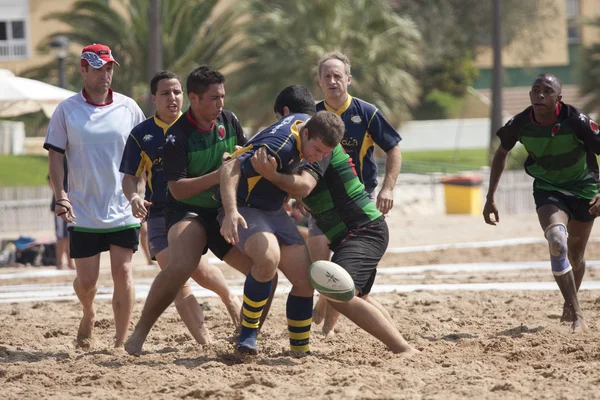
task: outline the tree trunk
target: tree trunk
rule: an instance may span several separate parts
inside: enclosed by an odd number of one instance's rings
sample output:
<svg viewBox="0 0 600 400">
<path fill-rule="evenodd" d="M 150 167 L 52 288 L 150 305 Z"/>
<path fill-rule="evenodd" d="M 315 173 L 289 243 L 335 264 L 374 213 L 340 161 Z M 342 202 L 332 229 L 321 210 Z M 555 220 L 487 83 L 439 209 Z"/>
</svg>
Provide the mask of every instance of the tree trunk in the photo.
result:
<svg viewBox="0 0 600 400">
<path fill-rule="evenodd" d="M 497 141 L 495 134 L 502 125 L 502 98 L 503 76 L 502 53 L 503 42 L 502 25 L 502 0 L 492 0 L 492 16 L 493 30 L 492 34 L 493 56 L 492 100 L 491 109 L 491 127 L 489 149 L 488 160 L 489 166 L 491 164 Z"/>
<path fill-rule="evenodd" d="M 149 83 L 155 73 L 163 69 L 163 56 L 162 37 L 161 14 L 161 0 L 149 0 L 148 17 L 149 24 L 148 29 L 147 69 L 146 67 L 147 77 L 147 82 Z M 150 91 L 148 91 L 146 105 L 146 115 L 151 116 L 155 111 L 155 106 L 152 100 Z"/>
</svg>

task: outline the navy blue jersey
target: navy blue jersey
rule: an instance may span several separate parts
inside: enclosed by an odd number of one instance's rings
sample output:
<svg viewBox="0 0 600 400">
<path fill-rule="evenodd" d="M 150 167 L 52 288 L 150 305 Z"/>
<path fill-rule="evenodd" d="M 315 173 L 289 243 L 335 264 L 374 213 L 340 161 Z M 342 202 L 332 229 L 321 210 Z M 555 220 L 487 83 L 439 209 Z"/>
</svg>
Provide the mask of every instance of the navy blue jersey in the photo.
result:
<svg viewBox="0 0 600 400">
<path fill-rule="evenodd" d="M 356 166 L 356 171 L 359 178 L 369 193 L 377 186 L 377 165 L 374 158 L 374 144 L 378 145 L 384 152 L 388 152 L 401 141 L 400 135 L 383 116 L 375 106 L 349 95 L 346 103 L 336 110 L 330 107 L 324 100 L 316 104 L 317 111 L 326 110 L 335 113 L 342 118 L 345 125 L 345 133 L 341 143 L 345 150 Z"/>
<path fill-rule="evenodd" d="M 146 120 L 135 127 L 130 134 L 127 140 L 120 166 L 120 172 L 139 177 L 144 170 L 147 175 L 145 197 L 152 205 L 149 210 L 148 217 L 157 217 L 163 215 L 163 208 L 167 202 L 167 188 L 163 168 L 163 149 L 165 142 L 165 135 L 170 126 L 176 121 L 168 125 L 155 116 Z"/>
<path fill-rule="evenodd" d="M 293 174 L 300 173 L 306 165 L 301 149 L 301 140 L 297 125 L 307 121 L 310 117 L 305 114 L 290 114 L 275 124 L 260 132 L 249 141 L 245 147 L 232 154 L 232 158 L 238 158 L 241 163 L 241 175 L 237 193 L 237 206 L 257 208 L 268 211 L 274 211 L 281 208 L 288 194 L 269 181 L 261 177 L 254 169 L 251 163 L 251 158 L 258 149 L 262 147 L 266 148 L 269 155 L 273 156 L 277 161 L 277 171 L 286 174 Z"/>
</svg>

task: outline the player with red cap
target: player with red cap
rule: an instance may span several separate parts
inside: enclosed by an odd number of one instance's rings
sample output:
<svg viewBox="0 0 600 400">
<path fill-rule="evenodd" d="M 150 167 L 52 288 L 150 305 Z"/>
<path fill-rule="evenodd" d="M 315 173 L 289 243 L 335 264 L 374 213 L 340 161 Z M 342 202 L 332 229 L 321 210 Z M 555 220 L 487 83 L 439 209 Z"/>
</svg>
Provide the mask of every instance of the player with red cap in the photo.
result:
<svg viewBox="0 0 600 400">
<path fill-rule="evenodd" d="M 90 348 L 95 317 L 95 308 L 93 302 L 96 292 L 100 266 L 100 252 L 110 251 L 111 271 L 114 284 L 113 307 L 116 328 L 115 347 L 121 346 L 126 335 L 135 298 L 131 266 L 132 257 L 138 246 L 140 221 L 131 214 L 128 201 L 121 188 L 122 175 L 119 171 L 121 157 L 127 138 L 134 127 L 145 120 L 144 114 L 133 99 L 112 91 L 111 86 L 115 65 L 119 65 L 113 56 L 110 48 L 102 44 L 92 44 L 84 48 L 81 55 L 80 73 L 83 79 L 83 89 L 75 95 L 60 103 L 51 119 L 44 145 L 49 152 L 49 170 L 56 200 L 55 213 L 68 223 L 70 250 L 70 256 L 75 259 L 76 275 L 73 285 L 76 293 L 83 307 L 83 317 L 80 323 L 77 338 L 78 346 Z M 69 169 L 68 194 L 62 185 L 64 173 L 63 153 L 66 157 Z"/>
</svg>

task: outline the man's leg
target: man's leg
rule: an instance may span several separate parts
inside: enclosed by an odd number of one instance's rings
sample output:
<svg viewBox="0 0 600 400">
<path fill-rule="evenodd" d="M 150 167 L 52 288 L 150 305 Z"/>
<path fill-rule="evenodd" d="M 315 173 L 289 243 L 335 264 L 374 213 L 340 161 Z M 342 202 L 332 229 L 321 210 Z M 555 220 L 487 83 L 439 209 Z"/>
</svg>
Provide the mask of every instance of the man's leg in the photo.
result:
<svg viewBox="0 0 600 400">
<path fill-rule="evenodd" d="M 394 325 L 394 323 L 389 312 L 384 308 L 385 307 L 369 295 L 365 295 L 361 297 L 363 298 L 362 299 L 368 302 L 377 308 L 392 325 Z"/>
<path fill-rule="evenodd" d="M 566 227 L 569 219 L 567 213 L 553 204 L 545 204 L 538 208 L 537 212 L 539 220 L 545 236 L 548 241 L 551 261 L 552 272 L 565 301 L 572 310 L 574 315 L 571 330 L 575 332 L 585 329 L 584 319 L 578 302 L 575 278 L 571 266 L 567 257 L 568 252 L 567 241 L 567 231 Z"/>
<path fill-rule="evenodd" d="M 407 357 L 409 357 L 419 352 L 419 351 L 406 342 L 402 336 L 398 331 L 385 317 L 378 308 L 359 297 L 355 297 L 346 303 L 330 302 L 331 306 L 343 314 L 361 328 L 375 337 L 382 342 L 394 353 L 400 353 Z"/>
<path fill-rule="evenodd" d="M 56 267 L 60 270 L 64 269 L 64 264 L 63 264 L 65 257 L 70 265 L 69 259 L 68 248 L 68 238 L 64 237 L 56 239 Z"/>
<path fill-rule="evenodd" d="M 93 303 L 97 289 L 96 285 L 99 276 L 100 258 L 100 253 L 93 256 L 75 259 L 76 273 L 76 277 L 73 283 L 73 287 L 76 294 L 83 307 L 83 316 L 80 322 L 77 337 L 77 345 L 85 349 L 89 349 L 91 345 L 92 334 L 95 320 L 95 307 Z"/>
<path fill-rule="evenodd" d="M 220 297 L 230 316 L 235 327 L 239 326 L 240 322 L 240 316 L 241 304 L 237 296 L 233 295 L 230 290 L 222 271 L 217 266 L 210 264 L 207 257 L 202 257 L 199 265 L 193 273 L 191 277 L 201 286 L 216 293 Z"/>
<path fill-rule="evenodd" d="M 586 271 L 585 251 L 593 226 L 593 221 L 584 222 L 572 220 L 567 225 L 569 233 L 567 241 L 568 249 L 568 259 L 572 266 L 577 292 L 579 289 Z M 561 318 L 561 322 L 574 322 L 574 316 L 571 308 L 565 300 L 563 308 L 563 314 Z"/>
<path fill-rule="evenodd" d="M 233 246 L 226 254 L 223 258 L 224 261 L 235 269 L 247 276 L 250 272 L 253 264 L 252 260 L 238 248 Z M 278 275 L 276 272 L 271 282 L 271 289 L 269 297 L 263 308 L 259 323 L 259 331 L 261 330 L 269 312 L 278 282 Z M 238 308 L 238 313 L 240 313 L 240 322 L 243 318 L 243 309 Z"/>
<path fill-rule="evenodd" d="M 309 223 L 309 237 L 307 243 L 312 263 L 313 262 L 320 260 L 330 261 L 330 255 L 329 242 L 326 236 L 319 231 L 315 224 L 314 219 L 310 216 Z M 332 310 L 335 314 L 335 309 L 328 309 L 327 301 L 323 296 L 319 296 L 317 303 L 314 308 L 313 313 L 313 322 L 316 324 L 320 324 L 328 314 Z M 323 332 L 326 334 L 332 330 L 335 322 L 332 323 L 332 319 L 330 316 L 328 322 L 327 320 L 323 327 Z M 338 319 L 333 315 L 336 320 Z M 317 235 L 314 233 L 320 233 Z"/>
<path fill-rule="evenodd" d="M 197 343 L 203 345 L 209 343 L 211 339 L 210 334 L 206 326 L 204 318 L 204 313 L 192 291 L 190 284 L 186 282 L 177 293 L 174 302 L 176 308 L 182 320 Z M 161 269 L 164 269 L 168 264 L 169 253 L 167 248 L 154 255 Z"/>
<path fill-rule="evenodd" d="M 111 270 L 114 286 L 114 290 L 112 303 L 115 321 L 116 333 L 114 346 L 118 347 L 122 346 L 127 334 L 131 317 L 131 313 L 135 302 L 135 289 L 132 276 L 132 262 L 133 250 L 114 245 L 110 245 L 110 251 Z"/>
<path fill-rule="evenodd" d="M 168 234 L 169 250 L 169 259 L 168 264 L 157 276 L 154 280 L 147 298 L 140 318 L 131 337 L 126 341 L 125 348 L 128 353 L 134 355 L 140 355 L 143 345 L 150 330 L 158 318 L 174 300 L 179 290 L 189 278 L 198 265 L 206 245 L 206 232 L 204 227 L 199 221 L 191 219 L 184 219 L 171 227 Z"/>
<path fill-rule="evenodd" d="M 147 222 L 143 222 L 140 227 L 140 245 L 146 258 L 146 263 L 147 261 L 148 265 L 153 265 L 153 261 L 151 255 L 150 256 L 150 251 L 148 243 L 148 231 Z"/>
<path fill-rule="evenodd" d="M 272 233 L 266 232 L 256 232 L 247 238 L 243 244 L 246 253 L 253 262 L 250 272 L 247 276 L 244 287 L 243 310 L 243 315 L 237 349 L 242 353 L 257 354 L 258 350 L 256 341 L 260 320 L 264 307 L 268 300 L 271 292 L 271 283 L 280 260 L 280 250 L 278 240 Z"/>
<path fill-rule="evenodd" d="M 310 331 L 312 322 L 312 313 L 314 289 L 310 282 L 308 271 L 311 261 L 307 247 L 303 244 L 293 244 L 281 246 L 281 262 L 280 267 L 282 271 L 293 285 L 287 301 L 286 309 L 286 313 L 288 321 L 288 332 L 290 340 L 290 347 L 292 351 L 309 352 Z"/>
</svg>

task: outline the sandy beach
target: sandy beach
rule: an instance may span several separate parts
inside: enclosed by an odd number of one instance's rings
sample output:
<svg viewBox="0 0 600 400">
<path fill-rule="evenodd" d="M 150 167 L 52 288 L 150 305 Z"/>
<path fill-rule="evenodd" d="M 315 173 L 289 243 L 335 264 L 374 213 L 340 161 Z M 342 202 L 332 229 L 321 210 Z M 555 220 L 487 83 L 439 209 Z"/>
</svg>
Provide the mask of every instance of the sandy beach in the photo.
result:
<svg viewBox="0 0 600 400">
<path fill-rule="evenodd" d="M 547 262 L 548 254 L 535 215 L 507 216 L 498 227 L 488 227 L 479 216 L 412 216 L 395 213 L 389 220 L 391 234 L 390 251 L 382 261 L 374 295 L 389 310 L 401 334 L 423 353 L 407 360 L 388 352 L 383 345 L 342 317 L 334 337 L 327 342 L 317 326 L 313 325 L 311 355 L 299 358 L 289 354 L 285 313 L 286 281 L 282 281 L 270 315 L 259 337 L 260 353 L 255 358 L 236 355 L 231 340 L 234 330 L 224 306 L 217 297 L 199 297 L 214 341 L 207 346 L 196 345 L 172 306 L 168 309 L 151 332 L 140 358 L 111 347 L 114 330 L 110 300 L 97 300 L 98 309 L 93 349 L 87 352 L 74 348 L 74 340 L 81 311 L 79 304 L 68 296 L 58 301 L 20 301 L 14 295 L 26 291 L 39 294 L 52 288 L 68 293 L 73 274 L 40 276 L 41 268 L 0 268 L 0 397 L 4 399 L 49 398 L 137 399 L 142 398 L 263 399 L 294 397 L 328 399 L 521 399 L 600 399 L 600 347 L 597 330 L 600 317 L 600 262 L 590 262 L 580 299 L 589 330 L 575 336 L 559 320 L 563 305 Z M 159 268 L 143 267 L 142 256 L 136 255 L 138 266 L 134 272 L 138 294 L 146 290 Z M 533 243 L 504 245 L 496 243 L 459 247 L 440 245 L 504 240 L 533 237 Z M 111 276 L 104 257 L 98 293 L 110 298 Z M 244 284 L 241 275 L 220 263 L 233 288 Z M 600 260 L 597 243 L 589 244 L 587 260 Z M 141 297 L 136 303 L 132 320 L 137 321 L 144 303 Z M 439 245 L 443 248 L 424 251 L 422 246 Z M 600 237 L 597 226 L 592 237 Z"/>
</svg>

